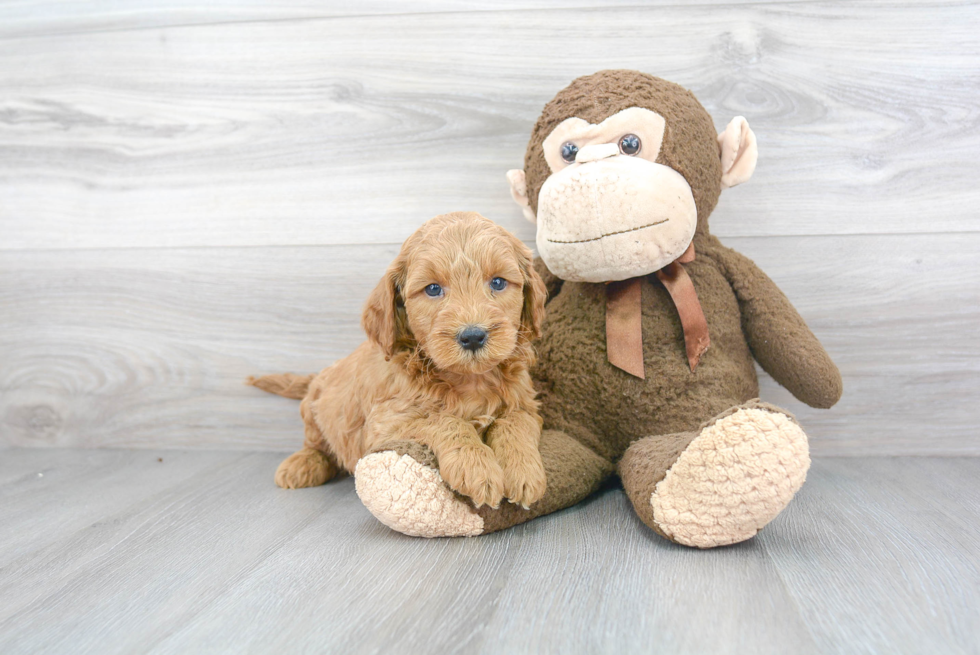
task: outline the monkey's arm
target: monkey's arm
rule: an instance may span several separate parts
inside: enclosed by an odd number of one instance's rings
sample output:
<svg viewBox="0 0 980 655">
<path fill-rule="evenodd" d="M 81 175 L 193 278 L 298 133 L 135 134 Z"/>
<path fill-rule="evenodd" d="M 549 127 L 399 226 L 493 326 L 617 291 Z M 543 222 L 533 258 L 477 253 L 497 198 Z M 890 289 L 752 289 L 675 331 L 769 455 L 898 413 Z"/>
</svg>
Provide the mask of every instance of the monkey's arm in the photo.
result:
<svg viewBox="0 0 980 655">
<path fill-rule="evenodd" d="M 788 299 L 770 278 L 748 258 L 719 244 L 704 254 L 720 262 L 728 280 L 735 292 L 740 306 L 742 328 L 754 356 L 764 370 L 802 402 L 817 408 L 829 408 L 839 400 L 842 392 L 842 379 L 839 371 L 822 346 Z"/>
<path fill-rule="evenodd" d="M 549 300 L 555 297 L 560 291 L 564 281 L 550 272 L 543 261 L 540 257 L 536 257 L 533 262 L 533 266 L 542 279 L 546 287 Z"/>
</svg>

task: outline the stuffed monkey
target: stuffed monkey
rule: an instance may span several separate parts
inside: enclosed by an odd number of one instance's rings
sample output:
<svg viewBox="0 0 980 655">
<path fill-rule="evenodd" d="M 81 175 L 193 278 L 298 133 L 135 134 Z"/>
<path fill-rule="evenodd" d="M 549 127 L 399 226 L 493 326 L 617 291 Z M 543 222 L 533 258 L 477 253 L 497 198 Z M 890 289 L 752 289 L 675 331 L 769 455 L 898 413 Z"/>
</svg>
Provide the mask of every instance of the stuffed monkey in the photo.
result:
<svg viewBox="0 0 980 655">
<path fill-rule="evenodd" d="M 388 526 L 405 533 L 428 536 L 476 535 L 500 530 L 577 503 L 595 491 L 607 476 L 618 474 L 639 518 L 659 535 L 678 543 L 707 549 L 749 539 L 784 509 L 804 481 L 809 464 L 807 437 L 791 413 L 759 400 L 754 361 L 800 400 L 814 407 L 829 408 L 839 400 L 843 385 L 837 368 L 784 294 L 751 260 L 724 246 L 709 232 L 708 220 L 722 189 L 747 181 L 755 169 L 757 142 L 744 117 L 735 118 L 717 135 L 711 117 L 690 92 L 673 83 L 636 71 L 604 71 L 575 80 L 547 104 L 533 129 L 523 169 L 508 172 L 513 197 L 537 226 L 538 270 L 548 286 L 549 298 L 534 374 L 545 422 L 540 449 L 547 473 L 547 492 L 529 510 L 513 505 L 477 509 L 442 483 L 434 456 L 416 444 L 394 443 L 360 461 L 356 473 L 358 491 L 366 506 Z"/>
</svg>

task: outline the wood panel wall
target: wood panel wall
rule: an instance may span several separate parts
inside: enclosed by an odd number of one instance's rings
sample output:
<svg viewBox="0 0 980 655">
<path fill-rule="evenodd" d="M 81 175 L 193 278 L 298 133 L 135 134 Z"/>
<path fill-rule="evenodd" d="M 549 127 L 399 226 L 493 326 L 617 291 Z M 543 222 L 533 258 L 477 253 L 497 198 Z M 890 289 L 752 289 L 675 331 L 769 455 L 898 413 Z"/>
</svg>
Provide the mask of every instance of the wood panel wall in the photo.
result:
<svg viewBox="0 0 980 655">
<path fill-rule="evenodd" d="M 695 5 L 555 2 L 217 2 L 2 0 L 0 4 L 0 446 L 142 447 L 292 449 L 302 438 L 295 402 L 264 395 L 242 384 L 249 373 L 318 370 L 360 343 L 359 307 L 403 239 L 425 219 L 450 210 L 478 210 L 533 242 L 534 234 L 510 199 L 503 172 L 521 165 L 529 131 L 543 104 L 574 77 L 605 68 L 636 68 L 691 87 L 722 128 L 734 115 L 746 115 L 760 140 L 760 165 L 750 183 L 726 192 L 711 219 L 714 233 L 758 262 L 789 295 L 843 370 L 846 396 L 831 411 L 810 411 L 766 378 L 762 395 L 799 414 L 817 455 L 980 453 L 976 423 L 980 376 L 980 6 L 954 2 L 708 2 Z"/>
</svg>

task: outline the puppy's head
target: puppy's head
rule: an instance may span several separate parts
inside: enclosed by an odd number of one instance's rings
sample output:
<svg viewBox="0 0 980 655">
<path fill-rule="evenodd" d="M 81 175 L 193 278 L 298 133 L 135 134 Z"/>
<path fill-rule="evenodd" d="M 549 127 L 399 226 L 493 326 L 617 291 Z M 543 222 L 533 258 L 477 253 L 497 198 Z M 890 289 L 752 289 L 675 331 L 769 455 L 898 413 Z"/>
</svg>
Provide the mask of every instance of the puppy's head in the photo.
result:
<svg viewBox="0 0 980 655">
<path fill-rule="evenodd" d="M 512 234 L 476 213 L 458 212 L 437 217 L 427 222 L 404 243 L 399 254 L 369 298 L 361 321 L 369 338 L 380 347 L 388 358 L 401 350 L 421 349 L 437 368 L 458 373 L 483 373 L 508 360 L 531 358 L 530 341 L 540 335 L 546 292 L 543 282 L 533 268 L 530 250 Z"/>
</svg>

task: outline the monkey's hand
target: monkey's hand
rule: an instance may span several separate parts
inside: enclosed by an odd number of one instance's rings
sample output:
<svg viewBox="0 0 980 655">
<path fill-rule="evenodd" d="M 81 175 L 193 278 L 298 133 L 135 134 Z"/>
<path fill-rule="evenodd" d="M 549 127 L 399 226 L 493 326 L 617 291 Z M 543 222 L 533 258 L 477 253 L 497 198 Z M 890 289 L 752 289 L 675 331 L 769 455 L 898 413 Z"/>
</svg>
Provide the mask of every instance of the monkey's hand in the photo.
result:
<svg viewBox="0 0 980 655">
<path fill-rule="evenodd" d="M 788 299 L 770 278 L 747 257 L 725 247 L 716 241 L 702 254 L 719 262 L 738 299 L 741 312 L 742 329 L 754 356 L 764 370 L 802 402 L 817 408 L 829 408 L 838 401 L 842 393 L 842 379 L 838 369 L 813 333 Z"/>
</svg>

